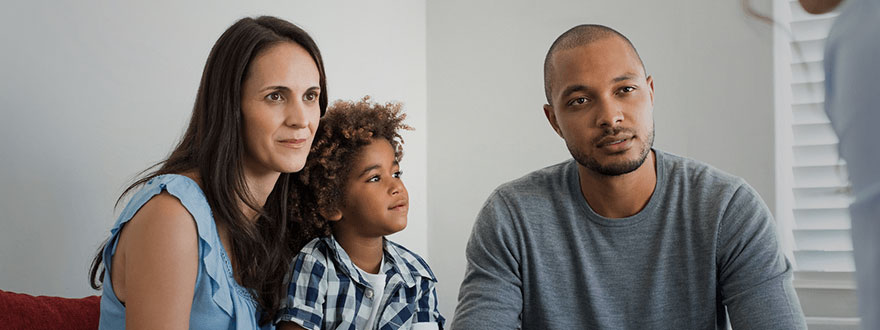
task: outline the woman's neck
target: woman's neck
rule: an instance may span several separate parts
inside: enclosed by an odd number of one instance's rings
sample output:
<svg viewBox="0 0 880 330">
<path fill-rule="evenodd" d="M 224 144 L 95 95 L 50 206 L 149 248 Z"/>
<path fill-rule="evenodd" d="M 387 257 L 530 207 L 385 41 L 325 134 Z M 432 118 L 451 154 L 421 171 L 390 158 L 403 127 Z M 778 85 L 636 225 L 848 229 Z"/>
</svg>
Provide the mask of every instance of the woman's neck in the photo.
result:
<svg viewBox="0 0 880 330">
<path fill-rule="evenodd" d="M 247 165 L 244 170 L 246 187 L 246 192 L 255 204 L 256 207 L 262 208 L 265 204 L 280 176 L 280 172 L 270 171 L 257 171 L 249 170 Z M 257 211 L 248 206 L 243 200 L 240 206 L 244 215 L 249 219 L 255 221 L 257 216 Z"/>
</svg>

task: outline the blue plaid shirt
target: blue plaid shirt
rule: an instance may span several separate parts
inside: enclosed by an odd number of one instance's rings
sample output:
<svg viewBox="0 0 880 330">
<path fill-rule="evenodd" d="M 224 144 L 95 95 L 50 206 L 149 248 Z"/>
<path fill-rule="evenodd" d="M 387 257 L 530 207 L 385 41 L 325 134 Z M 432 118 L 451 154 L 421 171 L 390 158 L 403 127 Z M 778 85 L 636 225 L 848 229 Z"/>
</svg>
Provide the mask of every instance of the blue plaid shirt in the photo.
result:
<svg viewBox="0 0 880 330">
<path fill-rule="evenodd" d="M 355 266 L 348 255 L 333 237 L 329 236 L 313 240 L 302 249 L 295 260 L 289 279 L 288 298 L 283 302 L 276 322 L 292 321 L 309 330 L 330 329 L 356 329 L 356 324 L 363 324 L 369 319 L 373 304 L 382 302 L 377 316 L 376 329 L 384 330 L 410 328 L 415 323 L 436 322 L 441 330 L 445 320 L 439 313 L 435 285 L 437 280 L 427 264 L 422 258 L 402 246 L 385 239 L 384 248 L 386 283 L 383 297 L 373 297 L 373 288 L 360 269 Z"/>
</svg>

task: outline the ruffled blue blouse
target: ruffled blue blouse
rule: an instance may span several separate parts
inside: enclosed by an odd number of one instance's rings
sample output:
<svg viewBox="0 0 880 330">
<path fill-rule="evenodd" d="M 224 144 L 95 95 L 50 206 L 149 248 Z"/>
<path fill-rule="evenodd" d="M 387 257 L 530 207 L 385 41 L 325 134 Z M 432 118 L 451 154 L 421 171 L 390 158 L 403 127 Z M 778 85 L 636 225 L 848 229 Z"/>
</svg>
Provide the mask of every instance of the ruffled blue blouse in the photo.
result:
<svg viewBox="0 0 880 330">
<path fill-rule="evenodd" d="M 103 281 L 103 291 L 100 308 L 100 329 L 125 329 L 125 306 L 119 301 L 114 292 L 110 274 L 113 255 L 116 251 L 120 230 L 148 200 L 164 191 L 177 198 L 193 217 L 197 226 L 199 242 L 198 246 L 199 260 L 198 271 L 190 317 L 190 329 L 257 329 L 259 317 L 258 304 L 254 301 L 250 292 L 235 281 L 229 259 L 219 237 L 210 207 L 203 192 L 195 182 L 186 176 L 171 174 L 156 177 L 147 182 L 138 192 L 133 195 L 111 230 L 111 235 L 103 252 L 103 264 L 106 270 Z M 274 329 L 271 322 L 262 329 Z"/>
</svg>

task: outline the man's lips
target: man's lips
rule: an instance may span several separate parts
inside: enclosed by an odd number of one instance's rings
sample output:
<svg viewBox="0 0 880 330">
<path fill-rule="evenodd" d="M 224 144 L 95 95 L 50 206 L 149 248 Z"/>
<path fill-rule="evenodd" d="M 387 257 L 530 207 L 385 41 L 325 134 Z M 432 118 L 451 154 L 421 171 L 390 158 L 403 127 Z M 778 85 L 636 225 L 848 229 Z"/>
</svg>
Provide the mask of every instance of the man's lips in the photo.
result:
<svg viewBox="0 0 880 330">
<path fill-rule="evenodd" d="M 631 140 L 633 136 L 608 136 L 601 139 L 596 145 L 601 148 L 601 147 L 614 146 L 620 145 Z"/>
</svg>

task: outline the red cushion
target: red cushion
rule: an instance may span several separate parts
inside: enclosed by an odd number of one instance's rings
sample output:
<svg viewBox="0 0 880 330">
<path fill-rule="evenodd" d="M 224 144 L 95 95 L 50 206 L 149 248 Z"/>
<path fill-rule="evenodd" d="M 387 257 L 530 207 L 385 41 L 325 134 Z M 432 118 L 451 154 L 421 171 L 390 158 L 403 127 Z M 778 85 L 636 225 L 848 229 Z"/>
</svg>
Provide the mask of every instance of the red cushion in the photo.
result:
<svg viewBox="0 0 880 330">
<path fill-rule="evenodd" d="M 5 329 L 97 329 L 99 324 L 100 306 L 100 296 L 92 296 L 76 299 L 48 296 L 34 296 L 0 290 L 0 328 Z"/>
</svg>

